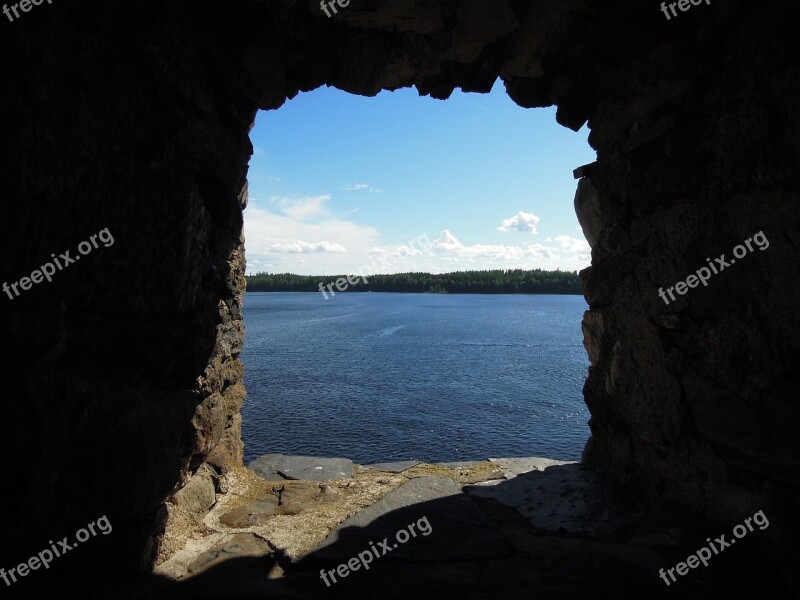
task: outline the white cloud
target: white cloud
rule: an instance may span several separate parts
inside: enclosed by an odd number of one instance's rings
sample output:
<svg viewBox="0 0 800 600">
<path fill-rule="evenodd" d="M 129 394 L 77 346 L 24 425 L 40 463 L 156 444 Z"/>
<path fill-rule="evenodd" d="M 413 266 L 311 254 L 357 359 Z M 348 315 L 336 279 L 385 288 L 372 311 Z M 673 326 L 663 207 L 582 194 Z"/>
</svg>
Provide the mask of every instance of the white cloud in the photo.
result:
<svg viewBox="0 0 800 600">
<path fill-rule="evenodd" d="M 272 272 L 293 272 L 311 274 L 334 273 L 356 269 L 365 262 L 369 249 L 379 246 L 379 232 L 374 228 L 347 220 L 331 213 L 327 206 L 330 200 L 330 195 L 324 195 L 296 199 L 273 198 L 267 203 L 252 202 L 244 212 L 245 225 L 246 253 L 249 273 L 265 270 Z"/>
<path fill-rule="evenodd" d="M 553 259 L 557 257 L 557 249 L 537 243 L 529 245 L 526 251 L 526 255 L 536 259 Z"/>
<path fill-rule="evenodd" d="M 382 192 L 382 189 L 378 188 L 379 187 L 374 187 L 369 184 L 365 183 L 357 183 L 353 184 L 350 184 L 345 187 L 345 190 L 350 191 L 358 191 L 367 190 L 371 192 L 376 193 Z"/>
<path fill-rule="evenodd" d="M 463 244 L 448 230 L 446 229 L 441 232 L 439 239 L 433 241 L 433 245 L 434 249 L 446 251 L 457 251 L 464 248 Z"/>
<path fill-rule="evenodd" d="M 421 253 L 423 261 L 416 261 L 416 264 L 427 266 L 426 270 L 435 271 L 447 263 L 461 262 L 468 264 L 469 268 L 482 269 L 504 268 L 581 270 L 590 264 L 588 245 L 585 241 L 567 236 L 558 236 L 555 240 L 549 239 L 554 244 L 544 244 L 540 243 L 520 245 L 490 244 L 464 244 L 449 230 L 445 229 L 433 243 L 431 251 Z"/>
<path fill-rule="evenodd" d="M 329 212 L 325 203 L 331 200 L 331 195 L 326 194 L 324 195 L 295 199 L 273 197 L 270 202 L 276 204 L 282 207 L 282 211 L 288 216 L 301 221 L 328 216 Z"/>
<path fill-rule="evenodd" d="M 492 258 L 510 260 L 521 259 L 524 255 L 524 250 L 517 246 L 495 245 L 476 244 L 470 246 L 466 246 L 457 239 L 449 230 L 445 229 L 441 233 L 439 238 L 433 242 L 433 248 L 436 252 L 455 254 L 462 257 L 483 258 Z"/>
<path fill-rule="evenodd" d="M 496 229 L 503 232 L 516 231 L 529 232 L 533 234 L 537 233 L 537 226 L 540 221 L 540 218 L 534 214 L 521 211 L 512 217 L 502 221 L 501 226 Z"/>
<path fill-rule="evenodd" d="M 399 257 L 412 257 L 421 255 L 423 253 L 418 250 L 409 246 L 403 245 L 396 248 L 394 252 L 394 256 Z"/>
<path fill-rule="evenodd" d="M 588 243 L 585 239 L 575 238 L 565 235 L 555 236 L 553 241 L 557 242 L 562 249 L 574 253 L 589 253 L 591 249 Z"/>
<path fill-rule="evenodd" d="M 329 194 L 300 198 L 275 197 L 266 202 L 253 198 L 244 213 L 248 271 L 291 272 L 314 275 L 345 273 L 394 273 L 416 271 L 439 273 L 462 269 L 483 269 L 532 268 L 576 270 L 586 267 L 590 263 L 589 246 L 583 239 L 562 235 L 547 239 L 544 243 L 522 244 L 464 243 L 450 229 L 444 229 L 432 242 L 425 234 L 405 243 L 383 243 L 378 229 L 352 221 L 341 213 L 334 213 L 330 207 L 332 200 Z M 526 231 L 530 231 L 534 220 L 522 218 L 519 224 L 528 223 Z"/>
<path fill-rule="evenodd" d="M 334 253 L 346 253 L 346 248 L 340 244 L 324 241 L 316 243 L 311 243 L 300 240 L 270 244 L 269 248 L 270 252 L 281 254 L 299 254 L 327 252 Z"/>
</svg>

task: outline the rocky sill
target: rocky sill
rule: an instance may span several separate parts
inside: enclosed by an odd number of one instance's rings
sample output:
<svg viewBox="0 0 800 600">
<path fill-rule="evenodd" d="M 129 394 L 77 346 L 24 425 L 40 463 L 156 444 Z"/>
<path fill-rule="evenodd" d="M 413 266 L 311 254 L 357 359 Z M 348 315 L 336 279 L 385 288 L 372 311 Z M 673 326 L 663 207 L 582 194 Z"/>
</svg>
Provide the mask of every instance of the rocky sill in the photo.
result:
<svg viewBox="0 0 800 600">
<path fill-rule="evenodd" d="M 184 496 L 170 506 L 171 516 L 155 575 L 174 597 L 199 598 L 371 598 L 402 599 L 419 597 L 480 599 L 541 597 L 550 599 L 651 597 L 656 598 L 709 598 L 737 594 L 750 585 L 752 570 L 742 567 L 759 561 L 753 549 L 736 554 L 668 588 L 659 577 L 659 570 L 685 558 L 715 528 L 686 510 L 638 496 L 578 464 L 539 458 L 508 458 L 466 463 L 398 463 L 366 466 L 354 465 L 347 460 L 270 455 L 241 468 L 230 470 L 217 482 L 218 494 L 207 494 L 214 484 L 207 474 L 184 488 Z M 372 547 L 383 549 L 369 569 L 343 569 Z M 414 522 L 419 533 L 401 540 L 400 531 L 411 531 Z M 335 582 L 322 581 L 323 572 Z M 211 502 L 211 510 L 197 509 Z"/>
<path fill-rule="evenodd" d="M 200 521 L 197 513 L 206 512 L 208 499 L 214 485 L 207 473 L 195 477 L 168 506 L 170 513 L 169 525 L 165 534 L 156 572 L 177 579 L 196 574 L 217 562 L 208 560 L 218 546 L 223 545 L 238 535 L 249 534 L 263 541 L 261 550 L 279 553 L 291 561 L 297 560 L 318 546 L 338 524 L 363 509 L 373 505 L 389 493 L 414 478 L 429 477 L 445 477 L 460 485 L 505 479 L 502 467 L 493 461 L 444 465 L 418 463 L 398 473 L 351 464 L 352 476 L 348 478 L 313 481 L 264 476 L 249 468 L 229 469 L 216 485 L 226 493 L 215 494 L 213 506 Z"/>
</svg>

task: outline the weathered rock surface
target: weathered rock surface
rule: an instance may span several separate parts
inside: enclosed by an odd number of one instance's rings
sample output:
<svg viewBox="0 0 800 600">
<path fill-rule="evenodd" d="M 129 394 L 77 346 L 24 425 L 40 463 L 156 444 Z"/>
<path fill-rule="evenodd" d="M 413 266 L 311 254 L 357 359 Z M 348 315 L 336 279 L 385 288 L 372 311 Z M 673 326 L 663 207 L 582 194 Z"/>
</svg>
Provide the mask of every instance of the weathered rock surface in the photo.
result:
<svg viewBox="0 0 800 600">
<path fill-rule="evenodd" d="M 438 466 L 453 469 L 468 469 L 477 465 L 480 464 L 480 461 L 450 461 L 446 462 L 434 463 Z"/>
<path fill-rule="evenodd" d="M 241 506 L 226 513 L 220 517 L 220 523 L 231 528 L 238 529 L 265 524 L 270 518 L 280 513 L 278 507 L 279 497 L 276 495 L 268 495 L 260 497 L 256 500 L 244 506 Z"/>
<path fill-rule="evenodd" d="M 395 462 L 391 462 L 371 464 L 365 467 L 375 470 L 393 473 L 400 473 L 409 469 L 417 465 L 421 464 L 421 461 L 399 461 Z"/>
<path fill-rule="evenodd" d="M 271 556 L 271 549 L 266 541 L 250 534 L 236 534 L 228 540 L 220 543 L 213 548 L 203 553 L 198 559 L 187 566 L 187 574 L 192 575 L 209 569 L 225 561 L 233 558 L 250 557 L 259 558 Z"/>
<path fill-rule="evenodd" d="M 527 473 L 533 471 L 543 471 L 549 467 L 557 465 L 561 465 L 576 464 L 573 462 L 556 460 L 538 457 L 531 457 L 527 458 L 490 458 L 489 461 L 497 465 L 502 471 L 506 479 L 510 479 L 522 473 Z"/>
<path fill-rule="evenodd" d="M 270 481 L 294 480 L 319 481 L 348 479 L 352 478 L 353 464 L 350 459 L 301 456 L 290 456 L 279 454 L 266 454 L 252 461 L 248 466 L 259 475 Z"/>
<path fill-rule="evenodd" d="M 632 504 L 622 492 L 581 465 L 552 461 L 553 465 L 540 470 L 516 470 L 508 480 L 468 486 L 464 488 L 468 495 L 492 499 L 513 508 L 529 520 L 538 531 L 557 532 L 612 539 L 616 536 L 625 535 L 631 527 Z M 541 465 L 545 460 L 534 458 L 530 463 Z"/>
<path fill-rule="evenodd" d="M 172 592 L 192 592 L 192 598 L 285 598 L 308 599 L 331 596 L 339 598 L 531 598 L 531 590 L 553 600 L 581 598 L 690 598 L 737 597 L 751 593 L 753 586 L 734 581 L 737 569 L 756 570 L 768 579 L 773 571 L 751 546 L 737 547 L 741 563 L 720 562 L 694 574 L 684 586 L 666 587 L 658 576 L 659 568 L 675 564 L 697 549 L 697 538 L 687 534 L 687 524 L 698 518 L 669 505 L 645 501 L 579 465 L 534 459 L 495 459 L 499 463 L 518 467 L 508 480 L 479 482 L 486 485 L 468 485 L 472 500 L 461 491 L 461 481 L 480 472 L 494 476 L 480 461 L 465 474 L 463 467 L 449 470 L 438 465 L 418 465 L 402 475 L 393 475 L 389 487 L 379 472 L 357 466 L 353 481 L 324 484 L 303 481 L 278 484 L 272 499 L 282 496 L 281 487 L 294 486 L 297 500 L 313 502 L 309 509 L 279 518 L 296 523 L 294 530 L 316 540 L 302 555 L 282 556 L 280 530 L 242 522 L 233 536 L 221 515 L 228 509 L 217 505 L 208 518 L 211 532 L 159 567 L 158 572 L 178 578 L 182 583 Z M 247 471 L 238 479 L 228 473 L 230 493 L 223 501 L 230 503 L 232 497 L 247 498 L 270 484 Z M 351 514 L 348 518 L 319 519 L 319 488 L 341 485 L 325 506 L 329 516 Z M 245 506 L 269 512 L 277 506 L 263 497 Z M 378 556 L 364 566 L 357 556 L 378 552 Z M 533 494 L 534 504 L 516 502 L 524 493 Z M 438 468 L 439 477 L 419 475 L 429 467 Z M 709 531 L 711 525 L 697 520 L 700 530 Z M 321 579 L 320 568 L 325 569 L 327 584 Z M 354 493 L 364 501 L 353 505 Z M 523 472 L 523 463 L 534 470 Z"/>
<path fill-rule="evenodd" d="M 201 513 L 205 513 L 212 507 L 216 500 L 215 486 L 211 471 L 208 467 L 203 466 L 192 477 L 188 483 L 173 496 L 173 502 L 179 507 L 192 512 Z"/>
<path fill-rule="evenodd" d="M 481 560 L 510 555 L 511 548 L 469 498 L 462 494 L 460 488 L 449 478 L 420 477 L 411 480 L 391 492 L 376 504 L 364 509 L 344 522 L 333 531 L 320 548 L 309 556 L 314 559 L 344 561 L 371 547 L 369 543 L 387 539 L 392 548 L 391 553 L 381 555 L 381 559 L 427 561 L 458 561 Z M 395 536 L 402 530 L 408 531 L 411 524 L 417 524 L 414 536 L 409 531 L 407 543 L 400 543 Z"/>
</svg>

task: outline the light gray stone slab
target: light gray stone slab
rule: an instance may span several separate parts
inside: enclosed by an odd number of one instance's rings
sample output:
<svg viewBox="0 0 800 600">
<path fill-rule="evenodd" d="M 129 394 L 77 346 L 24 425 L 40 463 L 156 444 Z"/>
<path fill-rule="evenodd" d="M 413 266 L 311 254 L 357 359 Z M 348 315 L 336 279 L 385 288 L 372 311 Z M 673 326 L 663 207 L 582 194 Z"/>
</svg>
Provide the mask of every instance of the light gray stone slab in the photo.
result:
<svg viewBox="0 0 800 600">
<path fill-rule="evenodd" d="M 270 481 L 283 481 L 286 479 L 278 473 L 278 469 L 283 463 L 283 454 L 267 454 L 258 457 L 248 464 L 248 468 L 254 471 L 261 477 Z"/>
<path fill-rule="evenodd" d="M 377 503 L 352 516 L 331 532 L 319 549 L 313 552 L 308 558 L 339 561 L 351 558 L 371 547 L 370 541 L 377 547 L 386 538 L 392 550 L 376 560 L 394 559 L 419 561 L 478 560 L 507 556 L 513 553 L 511 546 L 497 531 L 488 519 L 450 478 L 422 477 L 410 480 L 390 493 Z M 407 531 L 413 522 L 417 533 L 404 543 L 396 537 L 401 530 Z"/>
<path fill-rule="evenodd" d="M 271 481 L 279 481 L 289 479 L 318 481 L 351 479 L 353 472 L 353 464 L 351 460 L 343 458 L 332 458 L 301 456 L 293 456 L 278 454 L 268 454 L 260 457 L 251 462 L 248 467 L 262 477 Z"/>
<path fill-rule="evenodd" d="M 490 458 L 489 461 L 497 465 L 504 473 L 508 480 L 522 473 L 534 471 L 543 471 L 547 468 L 554 465 L 576 464 L 578 463 L 567 461 L 561 461 L 539 457 L 525 457 L 521 458 Z"/>
<path fill-rule="evenodd" d="M 398 461 L 396 462 L 390 462 L 378 463 L 370 465 L 366 465 L 366 468 L 384 472 L 396 473 L 400 473 L 409 469 L 417 465 L 421 464 L 421 461 Z"/>
<path fill-rule="evenodd" d="M 278 472 L 288 479 L 320 481 L 352 479 L 353 471 L 353 464 L 351 460 L 343 458 L 329 458 L 298 456 L 287 456 L 284 463 Z"/>
</svg>

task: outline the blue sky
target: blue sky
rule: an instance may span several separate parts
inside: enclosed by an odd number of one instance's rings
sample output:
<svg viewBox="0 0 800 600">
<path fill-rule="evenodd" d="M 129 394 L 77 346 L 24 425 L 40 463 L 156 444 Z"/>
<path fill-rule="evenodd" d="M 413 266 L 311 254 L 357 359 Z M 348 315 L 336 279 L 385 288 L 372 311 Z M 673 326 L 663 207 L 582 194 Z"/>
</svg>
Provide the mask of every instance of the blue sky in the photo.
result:
<svg viewBox="0 0 800 600">
<path fill-rule="evenodd" d="M 354 96 L 329 87 L 300 95 L 276 111 L 261 111 L 250 135 L 254 148 L 249 170 L 250 200 L 244 215 L 248 274 L 261 271 L 321 275 L 348 273 L 443 272 L 472 269 L 514 268 L 579 269 L 589 265 L 589 249 L 574 214 L 573 204 L 576 182 L 571 175 L 574 168 L 597 158 L 587 142 L 588 128 L 575 133 L 555 123 L 555 109 L 521 109 L 508 98 L 500 80 L 490 94 L 467 94 L 457 91 L 446 102 L 419 96 L 415 88 L 383 93 L 373 98 Z"/>
</svg>

